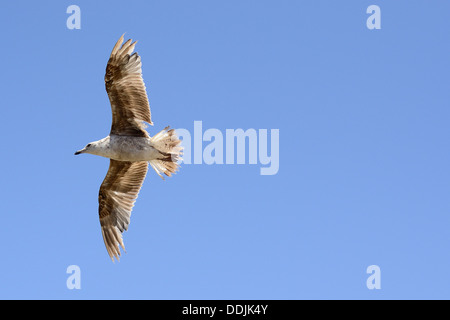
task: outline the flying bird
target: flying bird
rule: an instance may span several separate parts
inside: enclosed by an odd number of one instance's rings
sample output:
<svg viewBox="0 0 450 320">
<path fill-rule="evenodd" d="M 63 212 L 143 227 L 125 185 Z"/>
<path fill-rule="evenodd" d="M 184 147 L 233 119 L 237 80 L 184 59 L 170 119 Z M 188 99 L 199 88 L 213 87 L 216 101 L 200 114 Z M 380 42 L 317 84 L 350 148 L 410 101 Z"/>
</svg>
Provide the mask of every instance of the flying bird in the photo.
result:
<svg viewBox="0 0 450 320">
<path fill-rule="evenodd" d="M 100 140 L 89 143 L 83 149 L 76 151 L 75 155 L 86 153 L 105 157 L 110 159 L 109 169 L 103 182 L 100 187 L 98 198 L 99 206 L 99 215 L 102 234 L 107 251 L 112 261 L 118 260 L 121 253 L 119 246 L 125 251 L 122 235 L 123 231 L 128 229 L 131 212 L 148 170 L 148 163 L 163 179 L 163 174 L 169 176 L 178 170 L 178 161 L 181 160 L 182 150 L 179 140 L 174 130 L 167 127 L 152 137 L 146 131 L 146 123 L 153 125 L 146 89 L 142 76 L 141 63 L 141 58 L 136 52 L 131 55 L 136 45 L 131 39 L 123 43 L 124 35 L 115 44 L 106 67 L 105 86 L 110 101 L 112 113 L 112 126 L 108 136 Z"/>
</svg>

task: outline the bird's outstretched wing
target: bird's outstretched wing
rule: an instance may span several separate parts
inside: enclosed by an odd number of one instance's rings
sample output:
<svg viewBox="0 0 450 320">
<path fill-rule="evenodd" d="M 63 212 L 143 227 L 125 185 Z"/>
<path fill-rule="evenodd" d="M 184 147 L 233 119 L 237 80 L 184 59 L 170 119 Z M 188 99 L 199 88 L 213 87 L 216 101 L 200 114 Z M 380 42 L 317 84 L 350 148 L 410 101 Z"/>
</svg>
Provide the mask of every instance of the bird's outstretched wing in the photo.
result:
<svg viewBox="0 0 450 320">
<path fill-rule="evenodd" d="M 149 137 L 145 129 L 144 121 L 152 125 L 150 109 L 145 85 L 142 77 L 141 62 L 141 58 L 136 52 L 130 56 L 136 44 L 130 39 L 123 44 L 124 36 L 122 35 L 115 45 L 113 49 L 106 68 L 105 81 L 106 90 L 110 101 L 112 112 L 112 119 L 111 134 L 144 137 Z"/>
<path fill-rule="evenodd" d="M 125 249 L 122 239 L 122 231 L 127 230 L 130 222 L 130 217 L 133 206 L 147 173 L 148 165 L 146 161 L 134 162 L 117 161 L 111 159 L 109 169 L 99 191 L 99 214 L 102 234 L 108 253 L 112 260 L 119 259 L 120 253 L 119 244 L 124 251 Z"/>
</svg>

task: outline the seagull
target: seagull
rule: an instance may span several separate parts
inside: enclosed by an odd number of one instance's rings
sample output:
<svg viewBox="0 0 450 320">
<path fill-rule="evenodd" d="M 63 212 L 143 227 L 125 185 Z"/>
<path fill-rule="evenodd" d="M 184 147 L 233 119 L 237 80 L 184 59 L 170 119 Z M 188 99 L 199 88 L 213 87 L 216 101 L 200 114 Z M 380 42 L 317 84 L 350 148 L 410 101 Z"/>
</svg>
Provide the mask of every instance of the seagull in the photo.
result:
<svg viewBox="0 0 450 320">
<path fill-rule="evenodd" d="M 115 44 L 106 67 L 105 86 L 110 101 L 112 113 L 112 126 L 108 136 L 100 140 L 89 143 L 83 149 L 76 151 L 75 156 L 84 153 L 105 157 L 110 159 L 109 169 L 103 182 L 100 187 L 98 198 L 99 206 L 99 217 L 103 239 L 108 253 L 112 261 L 119 260 L 121 254 L 119 246 L 125 251 L 122 235 L 123 231 L 128 229 L 131 212 L 148 170 L 148 163 L 163 180 L 163 175 L 170 176 L 178 170 L 178 161 L 181 160 L 182 150 L 179 140 L 174 130 L 167 127 L 152 137 L 146 131 L 146 123 L 153 125 L 146 89 L 142 76 L 141 63 L 141 58 L 136 52 L 131 55 L 137 43 L 129 39 L 124 44 L 124 34 Z"/>
</svg>

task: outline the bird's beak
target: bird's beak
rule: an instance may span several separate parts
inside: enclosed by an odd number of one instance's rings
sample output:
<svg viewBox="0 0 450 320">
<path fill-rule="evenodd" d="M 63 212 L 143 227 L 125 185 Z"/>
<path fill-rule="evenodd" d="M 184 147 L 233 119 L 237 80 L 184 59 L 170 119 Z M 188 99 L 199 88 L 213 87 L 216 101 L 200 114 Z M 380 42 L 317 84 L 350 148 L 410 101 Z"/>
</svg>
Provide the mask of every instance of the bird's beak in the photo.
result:
<svg viewBox="0 0 450 320">
<path fill-rule="evenodd" d="M 84 149 L 77 151 L 73 154 L 76 155 L 80 155 L 78 154 L 84 153 L 85 149 Z"/>
</svg>

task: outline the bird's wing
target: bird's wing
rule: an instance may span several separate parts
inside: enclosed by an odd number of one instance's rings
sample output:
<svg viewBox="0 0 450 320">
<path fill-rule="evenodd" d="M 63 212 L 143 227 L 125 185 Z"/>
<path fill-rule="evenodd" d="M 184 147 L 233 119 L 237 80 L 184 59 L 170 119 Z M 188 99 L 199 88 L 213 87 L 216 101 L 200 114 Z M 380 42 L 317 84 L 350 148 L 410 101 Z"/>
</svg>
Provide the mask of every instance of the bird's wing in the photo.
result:
<svg viewBox="0 0 450 320">
<path fill-rule="evenodd" d="M 130 217 L 133 206 L 147 173 L 148 165 L 146 161 L 134 162 L 117 161 L 111 159 L 109 169 L 99 191 L 99 214 L 102 234 L 108 253 L 112 260 L 119 259 L 120 253 L 119 244 L 124 251 L 125 249 L 122 239 L 122 232 L 127 229 L 130 222 Z"/>
<path fill-rule="evenodd" d="M 136 52 L 130 56 L 131 53 L 134 49 L 136 43 L 130 39 L 122 45 L 124 39 L 122 35 L 115 45 L 113 49 L 106 68 L 105 81 L 106 90 L 109 97 L 112 111 L 112 121 L 111 134 L 145 137 L 149 137 L 145 129 L 144 121 L 152 125 L 150 109 L 145 85 L 142 77 L 141 62 L 141 58 Z"/>
</svg>

